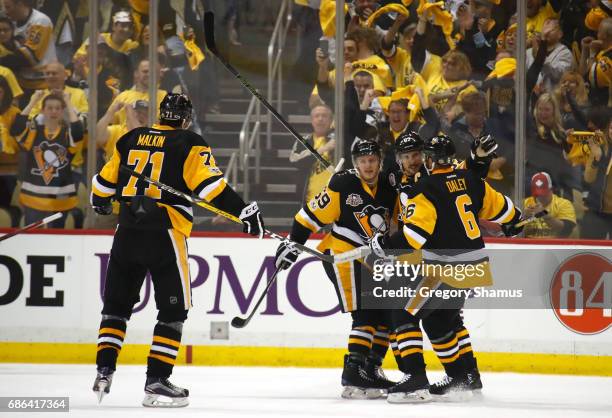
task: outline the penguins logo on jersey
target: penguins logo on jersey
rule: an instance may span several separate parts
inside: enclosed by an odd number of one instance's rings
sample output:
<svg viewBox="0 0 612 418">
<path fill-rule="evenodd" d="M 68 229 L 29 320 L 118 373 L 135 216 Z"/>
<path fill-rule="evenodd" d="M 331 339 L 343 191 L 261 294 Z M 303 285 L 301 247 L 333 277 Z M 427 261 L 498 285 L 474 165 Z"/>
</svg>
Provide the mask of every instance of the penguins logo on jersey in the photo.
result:
<svg viewBox="0 0 612 418">
<path fill-rule="evenodd" d="M 360 226 L 363 232 L 362 238 L 367 240 L 373 236 L 375 231 L 384 233 L 388 228 L 387 222 L 388 216 L 388 209 L 383 207 L 374 207 L 371 205 L 366 205 L 361 212 L 354 212 L 354 215 Z"/>
<path fill-rule="evenodd" d="M 67 149 L 61 145 L 56 143 L 51 144 L 46 141 L 44 141 L 38 146 L 33 147 L 33 153 L 38 168 L 32 168 L 32 174 L 41 176 L 47 185 L 51 182 L 54 177 L 59 177 L 59 170 L 67 166 L 69 162 Z"/>
</svg>

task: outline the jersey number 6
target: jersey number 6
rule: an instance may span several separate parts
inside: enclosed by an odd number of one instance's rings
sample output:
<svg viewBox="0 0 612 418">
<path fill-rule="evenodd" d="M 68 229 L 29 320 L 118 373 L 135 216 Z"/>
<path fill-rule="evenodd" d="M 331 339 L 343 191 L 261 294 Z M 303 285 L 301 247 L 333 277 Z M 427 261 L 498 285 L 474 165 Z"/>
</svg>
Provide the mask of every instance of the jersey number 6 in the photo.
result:
<svg viewBox="0 0 612 418">
<path fill-rule="evenodd" d="M 148 162 L 152 167 L 149 177 L 155 181 L 159 181 L 161 174 L 164 156 L 163 152 L 159 151 L 151 153 L 150 151 L 144 150 L 130 150 L 127 160 L 127 164 L 130 166 L 135 166 L 134 171 L 145 174 L 144 170 Z M 122 190 L 122 196 L 130 197 L 131 196 L 135 196 L 137 192 L 136 183 L 138 178 L 134 176 L 131 176 L 127 184 Z M 145 190 L 145 195 L 154 199 L 160 199 L 162 194 L 161 190 L 156 186 L 150 183 Z"/>
</svg>

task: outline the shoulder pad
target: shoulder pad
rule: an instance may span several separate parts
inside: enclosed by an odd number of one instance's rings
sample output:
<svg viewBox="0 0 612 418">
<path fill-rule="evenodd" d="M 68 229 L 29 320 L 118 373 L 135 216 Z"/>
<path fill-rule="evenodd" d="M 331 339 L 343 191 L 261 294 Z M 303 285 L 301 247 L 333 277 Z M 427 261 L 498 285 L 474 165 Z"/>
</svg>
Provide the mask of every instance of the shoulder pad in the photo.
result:
<svg viewBox="0 0 612 418">
<path fill-rule="evenodd" d="M 345 189 L 346 187 L 357 179 L 356 172 L 354 169 L 347 169 L 339 171 L 332 176 L 329 181 L 328 186 L 331 190 L 338 191 Z"/>
<path fill-rule="evenodd" d="M 184 136 L 186 143 L 190 145 L 191 146 L 199 146 L 210 147 L 209 145 L 204 138 L 200 135 L 194 132 L 186 130 L 182 130 L 181 132 L 181 136 Z"/>
</svg>

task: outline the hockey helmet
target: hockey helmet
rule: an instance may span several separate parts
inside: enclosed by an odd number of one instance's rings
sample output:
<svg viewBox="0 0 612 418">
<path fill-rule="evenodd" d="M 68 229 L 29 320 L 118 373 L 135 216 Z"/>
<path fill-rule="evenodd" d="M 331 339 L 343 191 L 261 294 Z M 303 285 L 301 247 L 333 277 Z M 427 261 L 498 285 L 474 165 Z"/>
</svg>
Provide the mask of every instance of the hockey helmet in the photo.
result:
<svg viewBox="0 0 612 418">
<path fill-rule="evenodd" d="M 185 126 L 191 121 L 193 108 L 191 101 L 186 94 L 172 93 L 168 93 L 163 99 L 160 104 L 160 120 L 172 126 L 180 127 Z"/>
<path fill-rule="evenodd" d="M 445 166 L 452 165 L 456 150 L 455 146 L 451 138 L 444 134 L 440 134 L 438 135 L 426 140 L 423 147 L 423 152 L 425 159 L 431 158 L 435 164 L 443 165 Z"/>
<path fill-rule="evenodd" d="M 357 139 L 354 143 L 352 147 L 351 153 L 353 160 L 357 157 L 367 155 L 376 155 L 382 158 L 382 151 L 380 145 L 376 142 L 371 140 L 365 139 Z"/>
<path fill-rule="evenodd" d="M 422 151 L 424 143 L 420 136 L 416 132 L 412 131 L 406 131 L 399 135 L 395 142 L 395 150 L 396 154 L 406 153 L 413 151 Z"/>
</svg>

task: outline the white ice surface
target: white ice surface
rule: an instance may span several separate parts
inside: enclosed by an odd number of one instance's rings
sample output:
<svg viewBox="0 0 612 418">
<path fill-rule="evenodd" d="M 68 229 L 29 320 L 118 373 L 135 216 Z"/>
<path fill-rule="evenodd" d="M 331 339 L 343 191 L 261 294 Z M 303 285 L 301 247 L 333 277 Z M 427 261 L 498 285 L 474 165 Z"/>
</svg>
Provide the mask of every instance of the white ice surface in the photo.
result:
<svg viewBox="0 0 612 418">
<path fill-rule="evenodd" d="M 469 417 L 520 418 L 543 417 L 565 418 L 576 417 L 612 417 L 612 378 L 502 373 L 484 373 L 482 379 L 485 387 L 483 400 L 458 404 L 434 403 L 415 405 L 392 405 L 383 400 L 361 401 L 340 399 L 340 369 L 221 367 L 176 367 L 171 382 L 190 390 L 190 406 L 178 409 L 152 409 L 142 407 L 145 366 L 118 366 L 110 393 L 99 406 L 91 387 L 95 374 L 95 367 L 91 365 L 0 364 L 0 396 L 67 396 L 71 399 L 69 414 L 54 413 L 48 416 L 37 413 L 0 413 L 1 417 L 15 416 L 20 418 L 45 416 L 52 417 L 170 417 L 221 417 L 280 417 L 381 417 L 390 418 L 433 417 L 448 418 Z M 433 372 L 429 374 L 430 382 L 436 381 L 442 374 Z M 399 378 L 398 372 L 389 372 L 388 377 Z"/>
</svg>

